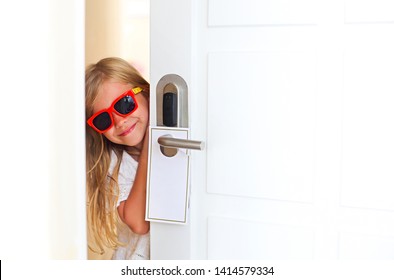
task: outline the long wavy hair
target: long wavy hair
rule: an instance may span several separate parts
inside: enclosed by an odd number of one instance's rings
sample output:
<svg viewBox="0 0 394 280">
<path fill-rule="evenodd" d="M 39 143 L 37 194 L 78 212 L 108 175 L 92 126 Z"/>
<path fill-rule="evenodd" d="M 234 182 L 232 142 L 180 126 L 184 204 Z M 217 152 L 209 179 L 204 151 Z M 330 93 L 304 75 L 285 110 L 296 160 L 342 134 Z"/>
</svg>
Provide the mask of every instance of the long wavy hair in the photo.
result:
<svg viewBox="0 0 394 280">
<path fill-rule="evenodd" d="M 89 248 L 94 251 L 103 254 L 106 247 L 114 249 L 121 244 L 117 238 L 120 221 L 116 208 L 116 204 L 119 193 L 119 187 L 117 181 L 122 154 L 125 146 L 115 144 L 106 139 L 103 135 L 96 132 L 90 126 L 86 124 L 86 169 L 88 228 L 90 240 Z M 85 76 L 85 106 L 86 120 L 93 115 L 93 107 L 98 93 L 102 85 L 105 81 L 112 80 L 122 83 L 129 84 L 134 87 L 141 87 L 143 90 L 141 94 L 149 101 L 149 84 L 134 67 L 124 60 L 119 58 L 111 57 L 100 60 L 98 63 L 89 65 L 86 69 Z M 109 173 L 109 169 L 111 158 L 111 151 L 114 151 L 117 157 L 117 162 L 111 176 Z M 131 152 L 134 155 L 138 155 L 139 151 L 135 150 Z"/>
</svg>

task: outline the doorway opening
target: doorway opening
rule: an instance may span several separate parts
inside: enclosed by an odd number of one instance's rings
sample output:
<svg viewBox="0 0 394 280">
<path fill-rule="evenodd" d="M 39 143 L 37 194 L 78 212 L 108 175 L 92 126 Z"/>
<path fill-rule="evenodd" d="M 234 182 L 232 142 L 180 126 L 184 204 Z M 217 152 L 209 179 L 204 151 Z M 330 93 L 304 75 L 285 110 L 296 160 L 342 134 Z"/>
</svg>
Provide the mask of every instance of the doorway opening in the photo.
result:
<svg viewBox="0 0 394 280">
<path fill-rule="evenodd" d="M 150 43 L 149 39 L 150 35 L 149 28 L 149 0 L 104 0 L 100 1 L 92 0 L 85 0 L 85 66 L 96 63 L 101 59 L 107 57 L 119 57 L 125 60 L 134 66 L 149 83 L 149 67 Z M 112 255 L 112 250 L 108 248 L 103 255 L 94 252 L 88 248 L 88 259 L 110 259 Z M 88 237 L 88 244 L 94 248 L 94 244 L 91 244 L 91 238 Z"/>
</svg>

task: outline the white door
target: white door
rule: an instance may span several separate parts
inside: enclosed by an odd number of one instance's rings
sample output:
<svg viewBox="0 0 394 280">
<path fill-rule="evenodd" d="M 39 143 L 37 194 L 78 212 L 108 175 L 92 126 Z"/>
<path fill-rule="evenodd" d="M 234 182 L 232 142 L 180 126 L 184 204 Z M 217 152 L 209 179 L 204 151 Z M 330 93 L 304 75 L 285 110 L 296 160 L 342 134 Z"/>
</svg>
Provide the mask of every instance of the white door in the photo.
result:
<svg viewBox="0 0 394 280">
<path fill-rule="evenodd" d="M 206 141 L 206 151 L 191 153 L 191 203 L 189 224 L 187 226 L 152 223 L 152 259 L 344 259 L 349 258 L 394 259 L 394 77 L 394 24 L 393 1 L 375 0 L 356 1 L 352 0 L 319 1 L 315 0 L 151 0 L 151 81 L 152 95 L 161 76 L 174 73 L 182 76 L 188 84 L 190 96 L 189 116 L 192 139 Z M 152 109 L 151 124 L 155 125 L 155 110 Z M 151 107 L 155 108 L 155 98 L 151 98 Z"/>
</svg>

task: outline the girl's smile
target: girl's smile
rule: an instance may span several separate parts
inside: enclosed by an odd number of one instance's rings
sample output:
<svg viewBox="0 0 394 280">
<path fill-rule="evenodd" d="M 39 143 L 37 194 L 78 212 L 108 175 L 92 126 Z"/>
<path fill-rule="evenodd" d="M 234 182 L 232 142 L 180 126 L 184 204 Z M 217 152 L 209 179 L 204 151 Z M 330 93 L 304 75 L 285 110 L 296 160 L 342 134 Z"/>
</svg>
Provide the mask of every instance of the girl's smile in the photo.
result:
<svg viewBox="0 0 394 280">
<path fill-rule="evenodd" d="M 125 131 L 118 135 L 121 136 L 125 136 L 132 132 L 136 126 L 136 124 L 133 125 L 129 127 L 131 128 L 126 129 Z"/>
</svg>

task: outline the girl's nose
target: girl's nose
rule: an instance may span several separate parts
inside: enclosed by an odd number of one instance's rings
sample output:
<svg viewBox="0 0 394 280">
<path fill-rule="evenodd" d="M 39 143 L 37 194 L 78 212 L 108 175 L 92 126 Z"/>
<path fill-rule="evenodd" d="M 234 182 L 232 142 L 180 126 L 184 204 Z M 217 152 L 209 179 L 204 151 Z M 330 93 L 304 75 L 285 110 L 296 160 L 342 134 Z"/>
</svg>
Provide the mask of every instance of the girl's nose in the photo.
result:
<svg viewBox="0 0 394 280">
<path fill-rule="evenodd" d="M 122 127 L 126 121 L 126 118 L 123 117 L 116 114 L 117 113 L 112 113 L 112 115 L 114 122 L 114 126 L 117 128 Z"/>
</svg>

